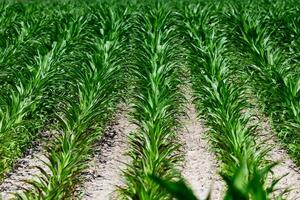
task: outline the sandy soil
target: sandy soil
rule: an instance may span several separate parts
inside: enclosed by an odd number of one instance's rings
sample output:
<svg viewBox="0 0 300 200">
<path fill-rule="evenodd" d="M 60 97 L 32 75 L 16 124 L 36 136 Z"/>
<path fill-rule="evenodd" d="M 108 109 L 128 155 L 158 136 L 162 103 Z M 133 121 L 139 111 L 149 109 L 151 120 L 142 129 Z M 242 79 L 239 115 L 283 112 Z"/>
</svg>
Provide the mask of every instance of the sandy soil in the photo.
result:
<svg viewBox="0 0 300 200">
<path fill-rule="evenodd" d="M 222 199 L 224 192 L 225 185 L 218 174 L 218 166 L 215 155 L 209 149 L 210 145 L 207 138 L 205 138 L 205 131 L 204 127 L 197 117 L 196 111 L 194 105 L 192 105 L 190 96 L 188 99 L 187 111 L 186 112 L 187 115 L 182 121 L 184 128 L 183 130 L 179 132 L 179 136 L 184 144 L 183 149 L 185 156 L 185 161 L 183 165 L 182 173 L 184 177 L 190 185 L 197 196 L 201 199 L 205 198 L 210 191 L 213 200 L 218 200 Z"/>
<path fill-rule="evenodd" d="M 114 193 L 116 185 L 122 185 L 121 170 L 125 168 L 124 162 L 128 162 L 129 158 L 125 156 L 127 146 L 127 136 L 131 131 L 135 130 L 135 126 L 131 124 L 126 116 L 127 112 L 125 108 L 119 110 L 113 123 L 107 128 L 104 136 L 102 140 L 98 142 L 95 146 L 95 153 L 88 165 L 90 166 L 88 170 L 85 174 L 85 183 L 83 187 L 85 191 L 82 199 L 89 200 L 98 200 L 117 199 Z"/>
<path fill-rule="evenodd" d="M 40 171 L 34 166 L 44 166 L 42 160 L 46 161 L 47 160 L 45 156 L 45 151 L 44 147 L 47 142 L 51 136 L 53 136 L 54 132 L 50 133 L 51 132 L 42 133 L 43 141 L 37 141 L 33 144 L 32 148 L 27 149 L 25 153 L 23 158 L 19 159 L 14 165 L 13 170 L 9 173 L 7 175 L 6 179 L 0 185 L 0 199 L 6 200 L 10 199 L 14 197 L 13 193 L 17 193 L 22 191 L 22 188 L 27 188 L 31 187 L 27 184 L 24 184 L 24 180 L 34 180 L 36 175 L 40 174 Z"/>
<path fill-rule="evenodd" d="M 280 189 L 282 191 L 287 188 L 293 189 L 286 197 L 288 199 L 300 199 L 300 169 L 295 164 L 289 156 L 285 149 L 283 148 L 279 139 L 275 136 L 276 134 L 272 131 L 269 119 L 265 117 L 259 113 L 258 109 L 255 109 L 254 113 L 256 117 L 255 121 L 259 124 L 258 128 L 260 135 L 259 140 L 263 140 L 266 141 L 265 144 L 272 147 L 268 155 L 268 159 L 274 161 L 280 161 L 279 165 L 273 169 L 274 177 L 280 177 L 287 174 L 278 184 L 276 188 Z"/>
</svg>

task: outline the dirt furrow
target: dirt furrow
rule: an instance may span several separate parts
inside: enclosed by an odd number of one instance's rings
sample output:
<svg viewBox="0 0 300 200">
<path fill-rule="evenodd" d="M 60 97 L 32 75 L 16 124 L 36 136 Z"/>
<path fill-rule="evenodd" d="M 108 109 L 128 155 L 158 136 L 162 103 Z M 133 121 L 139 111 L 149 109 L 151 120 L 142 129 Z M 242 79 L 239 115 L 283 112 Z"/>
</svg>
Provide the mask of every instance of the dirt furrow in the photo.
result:
<svg viewBox="0 0 300 200">
<path fill-rule="evenodd" d="M 188 96 L 187 115 L 182 121 L 184 128 L 180 133 L 179 136 L 184 144 L 183 149 L 185 156 L 185 161 L 182 170 L 182 174 L 198 197 L 203 200 L 211 191 L 211 199 L 218 200 L 222 199 L 224 191 L 224 184 L 221 178 L 218 174 L 218 166 L 216 158 L 214 154 L 209 149 L 210 144 L 205 136 L 205 131 L 204 127 L 197 117 L 197 113 L 190 97 Z"/>
<path fill-rule="evenodd" d="M 287 188 L 293 189 L 286 196 L 285 194 L 286 199 L 300 199 L 300 170 L 289 156 L 287 152 L 283 147 L 281 143 L 272 130 L 269 119 L 265 117 L 259 113 L 258 109 L 255 109 L 254 114 L 255 112 L 256 119 L 255 121 L 257 122 L 260 135 L 260 140 L 265 142 L 265 144 L 272 148 L 268 155 L 268 159 L 277 162 L 281 162 L 276 166 L 275 166 L 273 170 L 274 174 L 273 176 L 278 178 L 279 177 L 284 176 L 279 182 L 276 188 L 282 191 Z"/>
<path fill-rule="evenodd" d="M 27 149 L 23 157 L 15 163 L 11 172 L 7 174 L 6 178 L 0 185 L 0 199 L 6 200 L 10 199 L 14 197 L 13 193 L 18 193 L 22 191 L 22 188 L 30 188 L 29 184 L 24 183 L 25 180 L 32 180 L 36 179 L 36 175 L 40 174 L 40 172 L 35 166 L 43 167 L 45 164 L 42 162 L 47 160 L 45 156 L 45 151 L 44 147 L 46 144 L 54 134 L 54 132 L 46 132 L 42 133 L 43 141 L 37 141 L 33 144 L 31 148 Z"/>
<path fill-rule="evenodd" d="M 125 108 L 119 110 L 113 123 L 108 126 L 102 139 L 95 145 L 94 150 L 95 151 L 94 155 L 89 163 L 89 168 L 85 175 L 85 182 L 83 186 L 84 190 L 83 199 L 88 200 L 100 200 L 117 199 L 114 193 L 116 185 L 122 185 L 121 170 L 125 168 L 125 163 L 130 159 L 124 155 L 127 149 L 127 137 L 130 132 L 135 130 L 136 126 L 130 123 L 126 115 L 128 112 Z"/>
</svg>

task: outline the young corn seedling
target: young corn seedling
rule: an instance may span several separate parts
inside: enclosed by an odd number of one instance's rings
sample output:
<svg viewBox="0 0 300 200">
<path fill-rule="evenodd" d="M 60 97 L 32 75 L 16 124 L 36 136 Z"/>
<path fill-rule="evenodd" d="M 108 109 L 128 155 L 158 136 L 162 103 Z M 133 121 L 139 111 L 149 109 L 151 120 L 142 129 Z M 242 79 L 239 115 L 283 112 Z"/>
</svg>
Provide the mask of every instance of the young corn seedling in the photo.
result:
<svg viewBox="0 0 300 200">
<path fill-rule="evenodd" d="M 80 176 L 83 171 L 87 167 L 86 163 L 93 144 L 96 139 L 101 136 L 105 125 L 111 116 L 115 108 L 119 98 L 119 93 L 122 87 L 122 78 L 121 73 L 123 70 L 124 39 L 123 31 L 126 30 L 126 22 L 122 19 L 126 19 L 126 12 L 119 10 L 113 10 L 107 7 L 101 9 L 97 3 L 91 11 L 91 21 L 97 22 L 93 26 L 89 28 L 89 31 L 96 34 L 92 38 L 85 42 L 86 52 L 92 52 L 85 55 L 81 52 L 77 52 L 77 56 L 85 56 L 84 63 L 75 67 L 71 68 L 66 76 L 75 94 L 70 98 L 65 100 L 66 105 L 61 117 L 59 117 L 61 135 L 58 135 L 56 139 L 47 150 L 47 157 L 48 161 L 45 162 L 47 169 L 39 168 L 41 172 L 37 181 L 33 180 L 27 182 L 33 186 L 33 189 L 27 189 L 23 194 L 17 194 L 18 199 L 65 199 L 74 198 L 75 190 L 80 182 Z"/>
<path fill-rule="evenodd" d="M 179 177 L 174 171 L 174 167 L 181 158 L 178 152 L 179 144 L 176 140 L 175 129 L 179 126 L 178 117 L 180 109 L 182 96 L 178 91 L 180 81 L 178 77 L 181 58 L 180 47 L 181 42 L 179 39 L 176 26 L 178 23 L 178 14 L 168 10 L 158 2 L 154 8 L 150 7 L 145 7 L 138 13 L 133 16 L 132 41 L 132 74 L 134 77 L 134 91 L 132 103 L 133 112 L 131 114 L 134 124 L 138 125 L 138 130 L 130 135 L 129 139 L 130 143 L 130 148 L 128 155 L 132 158 L 132 162 L 128 164 L 128 168 L 122 172 L 127 185 L 119 189 L 121 199 L 139 199 L 141 200 L 166 199 L 170 198 L 166 191 L 157 185 L 148 175 L 151 175 L 168 180 L 173 180 Z"/>
<path fill-rule="evenodd" d="M 213 30 L 211 30 L 212 24 L 215 26 L 217 18 L 210 16 L 209 10 L 199 6 L 192 10 L 188 9 L 185 14 L 186 18 L 187 42 L 189 49 L 189 57 L 196 99 L 197 106 L 200 114 L 209 128 L 209 132 L 212 144 L 218 157 L 222 162 L 222 175 L 226 182 L 230 185 L 238 171 L 242 168 L 244 173 L 239 173 L 239 179 L 243 181 L 241 187 L 250 185 L 251 189 L 239 188 L 245 192 L 238 199 L 256 199 L 256 195 L 263 195 L 261 199 L 269 199 L 273 190 L 270 190 L 266 184 L 267 177 L 266 175 L 255 177 L 258 172 L 269 166 L 265 161 L 265 156 L 268 151 L 265 147 L 260 147 L 256 144 L 254 134 L 257 127 L 249 123 L 250 118 L 247 113 L 243 114 L 247 107 L 245 96 L 244 88 L 238 85 L 233 83 L 231 78 L 233 72 L 226 57 L 227 49 L 227 38 L 223 36 L 217 36 Z M 253 178 L 262 186 L 259 191 L 251 191 L 256 188 L 252 183 Z M 224 199 L 231 199 L 230 195 Z"/>
<path fill-rule="evenodd" d="M 276 182 L 266 189 L 264 185 L 261 181 L 263 179 L 269 174 L 274 166 L 274 164 L 267 166 L 259 171 L 254 171 L 252 176 L 249 180 L 245 181 L 244 176 L 248 173 L 246 163 L 245 163 L 235 171 L 232 177 L 223 177 L 227 185 L 227 190 L 224 196 L 223 200 L 248 200 L 252 199 L 259 200 L 266 200 L 268 195 L 268 191 L 273 191 L 275 186 Z M 167 192 L 171 195 L 173 199 L 182 200 L 196 200 L 198 199 L 189 186 L 183 180 L 173 181 L 167 181 L 154 176 L 150 177 L 161 187 L 167 190 Z M 211 199 L 210 194 L 204 199 L 208 200 Z M 279 196 L 275 199 L 283 199 L 282 196 Z"/>
</svg>

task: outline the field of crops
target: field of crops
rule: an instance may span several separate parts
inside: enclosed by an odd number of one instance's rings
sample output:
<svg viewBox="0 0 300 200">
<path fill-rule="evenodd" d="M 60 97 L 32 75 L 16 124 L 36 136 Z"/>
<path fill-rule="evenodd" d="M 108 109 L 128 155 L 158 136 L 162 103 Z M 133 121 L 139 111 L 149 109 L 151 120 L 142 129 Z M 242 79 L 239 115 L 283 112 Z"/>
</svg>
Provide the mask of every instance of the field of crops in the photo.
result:
<svg viewBox="0 0 300 200">
<path fill-rule="evenodd" d="M 20 1 L 0 1 L 0 199 L 56 200 L 65 199 L 86 199 L 166 200 L 170 199 L 187 200 L 212 199 L 237 200 L 300 199 L 300 0 L 247 0 L 243 1 L 191 0 L 140 1 L 134 0 L 80 0 L 18 0 Z"/>
</svg>

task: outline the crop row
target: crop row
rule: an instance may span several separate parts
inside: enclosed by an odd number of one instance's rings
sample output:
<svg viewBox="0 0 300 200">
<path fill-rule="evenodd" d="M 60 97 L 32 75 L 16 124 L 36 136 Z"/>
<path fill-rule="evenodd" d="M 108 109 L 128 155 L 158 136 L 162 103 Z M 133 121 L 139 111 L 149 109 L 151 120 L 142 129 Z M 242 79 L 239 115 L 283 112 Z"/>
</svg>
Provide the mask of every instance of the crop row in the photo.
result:
<svg viewBox="0 0 300 200">
<path fill-rule="evenodd" d="M 176 28 L 178 17 L 176 13 L 168 10 L 159 4 L 154 8 L 141 8 L 145 12 L 140 12 L 132 17 L 132 54 L 131 72 L 133 77 L 134 88 L 131 114 L 133 121 L 138 127 L 137 131 L 133 133 L 129 136 L 130 145 L 128 154 L 132 160 L 123 175 L 126 181 L 126 187 L 120 189 L 121 195 L 125 199 L 161 199 L 170 198 L 166 192 L 153 181 L 150 176 L 156 176 L 168 180 L 172 180 L 179 177 L 174 168 L 182 156 L 178 153 L 179 144 L 176 140 L 176 129 L 179 123 L 178 118 L 181 105 L 181 95 L 178 89 L 180 82 L 179 76 L 181 55 L 180 57 L 180 40 Z"/>
<path fill-rule="evenodd" d="M 284 42 L 278 42 L 276 37 L 272 35 L 272 27 L 267 25 L 262 14 L 255 13 L 245 7 L 233 7 L 231 12 L 227 16 L 233 24 L 228 30 L 234 40 L 232 43 L 239 51 L 237 58 L 243 63 L 242 71 L 242 77 L 247 76 L 246 81 L 250 89 L 257 97 L 256 99 L 260 102 L 261 108 L 272 120 L 274 129 L 276 131 L 291 155 L 292 155 L 298 163 L 300 158 L 299 152 L 300 142 L 299 132 L 300 130 L 300 76 L 298 54 L 296 49 L 298 38 L 295 33 L 286 32 L 293 35 L 292 40 Z M 287 45 L 291 48 L 286 50 L 287 43 L 292 43 Z M 297 26 L 293 30 L 297 33 Z M 297 20 L 293 18 L 292 24 Z M 238 57 L 243 57 L 242 59 Z"/>
<path fill-rule="evenodd" d="M 183 199 L 179 194 L 190 195 L 190 199 L 196 199 L 177 170 L 183 158 L 177 136 L 185 100 L 182 93 L 184 71 L 190 70 L 195 102 L 200 118 L 204 119 L 213 149 L 221 163 L 220 172 L 227 185 L 225 199 L 265 199 L 274 198 L 274 192 L 278 179 L 268 182 L 268 178 L 275 163 L 267 160 L 268 147 L 259 143 L 258 131 L 252 121 L 248 101 L 257 100 L 261 109 L 271 120 L 275 131 L 293 157 L 299 164 L 300 130 L 299 27 L 297 26 L 298 18 L 292 2 L 284 4 L 279 2 L 269 5 L 259 1 L 256 6 L 249 3 L 219 2 L 201 2 L 196 4 L 183 2 L 120 3 L 92 3 L 80 2 L 78 7 L 74 2 L 52 3 L 46 1 L 42 3 L 2 3 L 0 9 L 3 14 L 0 18 L 0 95 L 0 181 L 34 140 L 41 140 L 39 133 L 46 130 L 54 133 L 54 141 L 48 141 L 45 167 L 38 167 L 41 173 L 36 180 L 27 180 L 32 187 L 15 196 L 20 199 L 73 199 L 81 182 L 81 174 L 88 167 L 87 162 L 95 140 L 100 138 L 105 126 L 112 116 L 121 97 L 130 102 L 132 123 L 137 125 L 137 130 L 128 136 L 129 144 L 127 155 L 132 159 L 122 174 L 126 185 L 118 189 L 120 199 L 170 199 L 172 195 L 176 198 Z M 285 13 L 292 17 L 292 22 L 281 23 Z M 274 27 L 281 29 L 279 33 L 271 32 Z M 249 97 L 249 92 L 257 96 Z M 173 189 L 180 186 L 179 190 Z"/>
</svg>

